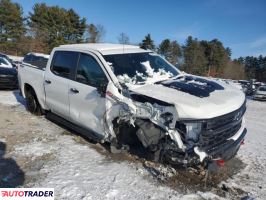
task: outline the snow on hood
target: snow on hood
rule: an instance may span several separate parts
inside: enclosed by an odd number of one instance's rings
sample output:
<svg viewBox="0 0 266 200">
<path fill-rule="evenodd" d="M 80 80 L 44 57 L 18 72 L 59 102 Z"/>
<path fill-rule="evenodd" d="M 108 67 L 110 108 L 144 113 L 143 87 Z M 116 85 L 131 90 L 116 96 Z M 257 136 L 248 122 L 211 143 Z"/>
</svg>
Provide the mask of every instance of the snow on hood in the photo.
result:
<svg viewBox="0 0 266 200">
<path fill-rule="evenodd" d="M 119 82 L 124 84 L 128 87 L 138 87 L 141 85 L 153 83 L 160 81 L 166 80 L 174 76 L 173 75 L 171 72 L 166 72 L 165 70 L 161 69 L 160 69 L 156 72 L 153 71 L 153 69 L 147 69 L 146 71 L 148 75 L 148 76 L 145 75 L 136 71 L 136 75 L 133 77 L 132 78 L 130 77 L 126 74 L 122 75 L 118 75 L 117 78 Z M 144 65 L 146 65 L 146 63 L 141 63 Z"/>
<path fill-rule="evenodd" d="M 175 105 L 180 119 L 207 119 L 223 115 L 231 112 L 241 107 L 245 100 L 245 96 L 243 92 L 228 84 L 220 82 L 205 78 L 190 75 L 187 75 L 155 83 L 150 83 L 146 84 L 136 87 L 128 87 L 133 92 L 147 96 L 169 103 Z"/>
</svg>

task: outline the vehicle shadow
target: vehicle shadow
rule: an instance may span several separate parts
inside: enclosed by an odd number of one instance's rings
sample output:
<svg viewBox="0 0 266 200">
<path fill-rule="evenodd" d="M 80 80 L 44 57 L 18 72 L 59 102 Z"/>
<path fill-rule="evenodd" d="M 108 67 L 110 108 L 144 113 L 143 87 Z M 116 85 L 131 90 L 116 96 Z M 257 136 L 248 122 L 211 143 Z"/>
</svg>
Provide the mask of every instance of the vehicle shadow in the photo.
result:
<svg viewBox="0 0 266 200">
<path fill-rule="evenodd" d="M 19 90 L 15 90 L 14 89 L 13 94 L 15 97 L 17 101 L 18 102 L 24 106 L 26 106 L 26 101 L 21 94 Z"/>
<path fill-rule="evenodd" d="M 25 175 L 23 171 L 20 168 L 14 159 L 10 158 L 4 158 L 4 157 L 6 150 L 6 144 L 0 141 L 0 188 L 12 188 L 17 187 L 23 184 L 25 179 Z"/>
</svg>

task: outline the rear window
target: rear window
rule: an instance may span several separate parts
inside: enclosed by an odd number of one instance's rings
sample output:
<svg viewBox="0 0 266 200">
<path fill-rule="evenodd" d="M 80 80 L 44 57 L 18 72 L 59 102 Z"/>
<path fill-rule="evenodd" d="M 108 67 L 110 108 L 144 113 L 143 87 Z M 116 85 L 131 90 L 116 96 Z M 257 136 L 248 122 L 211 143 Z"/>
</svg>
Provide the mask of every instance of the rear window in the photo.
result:
<svg viewBox="0 0 266 200">
<path fill-rule="evenodd" d="M 261 87 L 257 90 L 262 91 L 266 91 L 266 87 Z"/>
<path fill-rule="evenodd" d="M 31 55 L 26 55 L 23 60 L 23 62 L 29 63 L 32 59 L 32 55 L 30 54 Z"/>
<path fill-rule="evenodd" d="M 51 69 L 52 72 L 57 75 L 66 78 L 70 78 L 70 75 L 73 74 L 74 71 L 76 67 L 79 53 L 78 52 L 64 51 L 58 51 L 54 53 L 54 56 L 52 64 Z"/>
<path fill-rule="evenodd" d="M 38 56 L 37 56 L 30 54 L 31 55 L 26 55 L 23 60 L 23 62 L 30 64 L 37 67 L 38 68 L 42 69 L 45 68 L 48 61 L 48 59 L 44 57 Z"/>
</svg>

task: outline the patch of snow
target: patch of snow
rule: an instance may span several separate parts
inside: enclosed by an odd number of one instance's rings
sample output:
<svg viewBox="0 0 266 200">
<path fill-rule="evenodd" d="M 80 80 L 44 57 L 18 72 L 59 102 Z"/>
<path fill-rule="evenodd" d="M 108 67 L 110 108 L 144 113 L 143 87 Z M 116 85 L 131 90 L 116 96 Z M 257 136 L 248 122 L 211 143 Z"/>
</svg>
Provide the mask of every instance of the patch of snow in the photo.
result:
<svg viewBox="0 0 266 200">
<path fill-rule="evenodd" d="M 58 148 L 58 146 L 55 146 L 47 144 L 44 149 L 44 147 L 43 142 L 31 142 L 30 147 L 31 148 L 27 148 L 30 146 L 27 144 L 23 144 L 18 147 L 15 148 L 15 152 L 14 153 L 18 155 L 29 156 L 34 157 L 38 157 L 42 156 L 46 154 L 55 153 Z"/>
<path fill-rule="evenodd" d="M 151 67 L 150 62 L 151 61 L 147 61 L 139 63 L 144 67 L 146 72 L 148 75 L 148 76 L 152 77 L 154 72 L 154 69 Z"/>
<path fill-rule="evenodd" d="M 238 157 L 247 165 L 243 170 L 228 181 L 228 184 L 235 185 L 236 187 L 249 192 L 254 197 L 258 199 L 265 199 L 266 193 L 265 184 L 266 186 L 266 114 L 266 102 L 247 100 L 247 111 L 245 115 L 246 120 L 247 134 L 245 140 L 245 145 L 243 145 L 238 153 Z"/>
<path fill-rule="evenodd" d="M 1 91 L 0 96 L 0 104 L 8 105 L 10 106 L 14 106 L 18 105 L 23 104 L 25 105 L 25 101 L 23 97 L 21 96 L 20 95 L 18 90 L 14 90 L 16 91 Z"/>
<path fill-rule="evenodd" d="M 198 147 L 194 147 L 194 151 L 200 158 L 201 163 L 208 155 L 207 156 L 206 152 L 202 151 L 200 151 Z"/>
<path fill-rule="evenodd" d="M 83 199 L 87 196 L 93 199 L 149 199 L 147 198 L 156 199 L 161 199 L 171 195 L 178 197 L 182 196 L 175 191 L 169 188 L 161 186 L 158 186 L 154 180 L 146 180 L 128 162 L 112 162 L 106 157 L 102 155 L 88 145 L 82 145 L 76 142 L 69 136 L 63 136 L 58 139 L 55 145 L 60 147 L 57 157 L 58 157 L 59 161 L 42 169 L 42 172 L 47 173 L 47 177 L 35 185 L 35 187 L 54 187 L 58 199 Z"/>
<path fill-rule="evenodd" d="M 47 153 L 52 153 L 55 158 L 52 162 L 45 163 L 39 172 L 46 175 L 38 179 L 31 183 L 32 187 L 55 187 L 56 199 L 118 199 L 181 199 L 185 200 L 208 199 L 225 199 L 212 192 L 199 191 L 195 193 L 191 192 L 183 193 L 160 183 L 155 179 L 140 165 L 124 160 L 117 161 L 110 158 L 108 152 L 104 153 L 97 151 L 93 144 L 88 142 L 84 143 L 80 143 L 75 140 L 75 136 L 61 134 L 60 129 L 55 125 L 47 123 L 51 125 L 46 127 L 45 131 L 35 133 L 44 140 L 33 140 L 29 139 L 28 145 L 22 144 L 16 144 L 15 153 L 17 157 L 24 155 L 36 157 L 41 156 Z M 250 196 L 260 199 L 265 199 L 266 193 L 265 187 L 266 183 L 266 102 L 247 100 L 246 124 L 248 131 L 245 142 L 245 145 L 241 147 L 237 157 L 241 159 L 247 166 L 227 181 L 223 182 L 228 187 L 238 188 L 250 193 Z M 0 91 L 0 103 L 6 105 L 18 105 L 24 101 L 17 96 L 18 92 L 4 91 Z M 38 123 L 47 124 L 43 118 L 34 118 Z M 54 140 L 45 141 L 47 134 L 54 137 Z M 6 141 L 0 138 L 0 141 L 4 142 Z"/>
<path fill-rule="evenodd" d="M 152 72 L 150 71 L 147 72 L 148 76 L 144 75 L 144 74 L 137 71 L 136 70 L 136 75 L 133 77 L 129 77 L 127 74 L 119 75 L 117 77 L 119 81 L 119 82 L 123 83 L 129 87 L 129 88 L 133 88 L 138 87 L 144 84 L 152 84 L 156 82 L 162 81 L 170 78 L 174 76 L 173 75 L 171 72 L 167 72 L 163 69 L 160 69 L 156 72 L 155 73 L 151 67 Z"/>
</svg>

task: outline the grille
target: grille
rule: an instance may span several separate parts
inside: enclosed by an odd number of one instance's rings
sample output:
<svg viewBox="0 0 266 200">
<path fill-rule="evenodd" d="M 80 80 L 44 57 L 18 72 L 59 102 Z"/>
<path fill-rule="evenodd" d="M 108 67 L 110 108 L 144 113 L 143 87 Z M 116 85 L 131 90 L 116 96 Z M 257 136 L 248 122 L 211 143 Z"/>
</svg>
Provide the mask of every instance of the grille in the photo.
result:
<svg viewBox="0 0 266 200">
<path fill-rule="evenodd" d="M 200 137 L 199 142 L 201 149 L 205 150 L 206 152 L 211 154 L 217 147 L 224 144 L 229 141 L 227 139 L 235 135 L 240 128 L 241 127 L 242 119 L 246 109 L 246 103 L 244 103 L 239 109 L 228 114 L 215 118 L 205 121 L 203 125 L 203 129 L 201 134 Z"/>
<path fill-rule="evenodd" d="M 17 83 L 17 78 L 14 76 L 4 76 L 6 77 L 1 76 L 0 79 L 0 88 L 2 85 L 6 85 L 4 86 L 9 85 L 16 85 Z"/>
<path fill-rule="evenodd" d="M 12 81 L 12 79 L 8 78 L 4 77 L 6 78 L 0 78 L 0 82 L 4 82 L 3 83 Z"/>
</svg>

